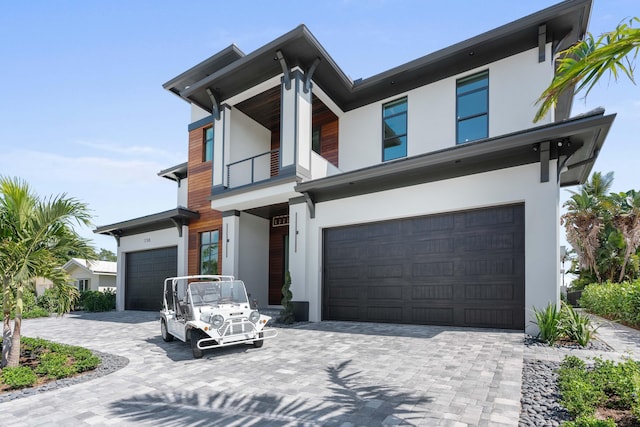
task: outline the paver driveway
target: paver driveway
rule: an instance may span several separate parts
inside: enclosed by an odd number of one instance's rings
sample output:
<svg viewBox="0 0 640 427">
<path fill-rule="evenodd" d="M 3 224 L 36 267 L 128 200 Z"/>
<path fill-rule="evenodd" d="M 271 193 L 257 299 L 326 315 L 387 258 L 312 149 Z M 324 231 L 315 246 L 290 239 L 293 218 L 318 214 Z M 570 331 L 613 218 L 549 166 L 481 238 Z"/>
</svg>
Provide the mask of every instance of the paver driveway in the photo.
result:
<svg viewBox="0 0 640 427">
<path fill-rule="evenodd" d="M 112 312 L 93 314 L 72 314 L 62 318 L 30 319 L 23 322 L 24 336 L 41 337 L 127 357 L 131 363 L 117 372 L 79 384 L 0 404 L 0 423 L 4 425 L 122 425 L 281 426 L 298 425 L 347 426 L 402 425 L 435 426 L 518 425 L 523 347 L 521 333 L 506 331 L 425 326 L 330 322 L 301 324 L 293 328 L 280 328 L 278 337 L 267 341 L 261 350 L 248 346 L 233 347 L 206 352 L 203 359 L 193 360 L 188 344 L 177 341 L 166 343 L 160 338 L 157 312 Z"/>
</svg>

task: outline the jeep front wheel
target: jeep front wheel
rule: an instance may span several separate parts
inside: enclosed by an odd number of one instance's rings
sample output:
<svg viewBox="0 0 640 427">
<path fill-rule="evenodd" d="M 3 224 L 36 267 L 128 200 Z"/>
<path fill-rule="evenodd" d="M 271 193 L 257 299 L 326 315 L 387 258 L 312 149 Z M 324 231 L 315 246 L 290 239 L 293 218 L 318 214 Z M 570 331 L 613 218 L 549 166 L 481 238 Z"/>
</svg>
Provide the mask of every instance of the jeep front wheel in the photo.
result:
<svg viewBox="0 0 640 427">
<path fill-rule="evenodd" d="M 165 342 L 169 342 L 173 341 L 174 337 L 168 331 L 166 320 L 164 319 L 165 318 L 161 319 L 161 332 L 162 338 Z"/>
<path fill-rule="evenodd" d="M 203 350 L 198 348 L 197 344 L 200 339 L 202 339 L 202 335 L 199 331 L 194 329 L 195 330 L 191 330 L 190 335 L 190 339 L 191 347 L 193 355 L 194 358 L 198 359 L 203 357 Z"/>
<path fill-rule="evenodd" d="M 262 339 L 261 339 L 253 342 L 253 345 L 255 348 L 259 348 L 263 346 L 264 342 Z M 263 337 L 263 333 L 259 333 L 259 338 L 264 338 Z"/>
</svg>

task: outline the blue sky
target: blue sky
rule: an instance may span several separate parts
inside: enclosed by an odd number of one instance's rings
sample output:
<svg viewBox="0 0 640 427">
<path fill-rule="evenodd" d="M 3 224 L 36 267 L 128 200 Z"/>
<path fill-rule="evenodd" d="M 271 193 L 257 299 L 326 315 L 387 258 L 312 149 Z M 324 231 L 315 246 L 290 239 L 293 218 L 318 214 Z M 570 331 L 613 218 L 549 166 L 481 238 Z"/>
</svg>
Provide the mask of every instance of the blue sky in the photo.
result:
<svg viewBox="0 0 640 427">
<path fill-rule="evenodd" d="M 345 73 L 354 79 L 365 78 L 479 34 L 557 3 L 550 0 L 429 1 L 421 0 L 328 0 L 309 2 L 271 1 L 66 1 L 6 1 L 0 3 L 0 81 L 3 85 L 0 97 L 0 175 L 23 177 L 40 196 L 65 193 L 90 205 L 96 227 L 175 208 L 177 190 L 172 182 L 156 175 L 161 170 L 186 161 L 189 105 L 163 89 L 161 84 L 233 43 L 247 54 L 304 22 Z M 605 78 L 586 99 L 575 99 L 574 115 L 601 106 L 618 115 L 594 169 L 615 172 L 614 192 L 640 188 L 637 170 L 640 158 L 640 89 L 626 80 L 611 83 Z M 640 15 L 640 3 L 636 0 L 595 0 L 589 30 L 596 35 L 614 28 L 621 20 Z M 94 245 L 116 251 L 115 239 L 92 234 L 91 229 L 80 229 L 81 234 L 94 240 Z M 563 201 L 568 191 L 561 190 Z"/>
</svg>

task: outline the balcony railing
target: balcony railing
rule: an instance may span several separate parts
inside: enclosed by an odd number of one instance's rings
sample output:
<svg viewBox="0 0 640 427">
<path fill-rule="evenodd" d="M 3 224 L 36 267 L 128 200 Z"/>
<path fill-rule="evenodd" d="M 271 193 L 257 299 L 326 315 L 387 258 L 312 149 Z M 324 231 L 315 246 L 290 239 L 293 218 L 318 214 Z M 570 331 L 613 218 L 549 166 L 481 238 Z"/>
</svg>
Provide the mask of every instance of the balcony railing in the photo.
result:
<svg viewBox="0 0 640 427">
<path fill-rule="evenodd" d="M 279 160 L 279 150 L 275 149 L 248 158 L 231 163 L 227 165 L 227 188 L 233 188 L 243 186 L 270 179 L 272 176 L 277 175 Z M 275 169 L 273 166 L 275 163 Z"/>
</svg>

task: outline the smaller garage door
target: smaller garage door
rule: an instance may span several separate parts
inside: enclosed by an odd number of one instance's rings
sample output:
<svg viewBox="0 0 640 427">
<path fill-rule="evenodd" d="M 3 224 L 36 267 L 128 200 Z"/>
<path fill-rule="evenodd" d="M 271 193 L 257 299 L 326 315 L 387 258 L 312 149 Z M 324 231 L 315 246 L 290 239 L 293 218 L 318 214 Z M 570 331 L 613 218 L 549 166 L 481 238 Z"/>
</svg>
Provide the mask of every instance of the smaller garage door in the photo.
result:
<svg viewBox="0 0 640 427">
<path fill-rule="evenodd" d="M 177 276 L 177 246 L 145 251 L 127 253 L 125 259 L 125 310 L 134 310 L 159 311 L 162 307 L 162 297 L 164 280 L 168 277 Z"/>
<path fill-rule="evenodd" d="M 524 205 L 520 204 L 326 229 L 324 233 L 324 254 L 323 319 L 426 324 L 524 329 Z"/>
</svg>

